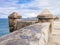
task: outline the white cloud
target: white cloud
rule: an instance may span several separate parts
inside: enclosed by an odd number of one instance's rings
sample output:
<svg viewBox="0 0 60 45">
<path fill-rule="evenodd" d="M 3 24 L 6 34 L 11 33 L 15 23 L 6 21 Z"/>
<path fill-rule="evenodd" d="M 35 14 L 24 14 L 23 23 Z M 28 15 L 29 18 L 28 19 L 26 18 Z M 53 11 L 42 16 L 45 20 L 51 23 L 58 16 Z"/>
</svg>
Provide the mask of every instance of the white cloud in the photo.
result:
<svg viewBox="0 0 60 45">
<path fill-rule="evenodd" d="M 2 17 L 3 18 L 6 17 L 7 18 L 10 13 L 15 12 L 15 11 L 18 12 L 20 15 L 22 15 L 25 19 L 26 17 L 36 17 L 44 9 L 46 8 L 49 9 L 54 15 L 60 14 L 60 6 L 59 5 L 60 5 L 60 0 L 34 0 L 33 2 L 29 3 L 28 4 L 26 3 L 26 4 L 17 4 L 18 0 L 9 0 L 9 2 L 5 2 L 1 0 L 0 2 L 2 3 L 0 4 L 0 19 Z M 1 1 L 2 1 L 2 2 Z M 3 15 L 4 14 L 4 15 Z"/>
</svg>

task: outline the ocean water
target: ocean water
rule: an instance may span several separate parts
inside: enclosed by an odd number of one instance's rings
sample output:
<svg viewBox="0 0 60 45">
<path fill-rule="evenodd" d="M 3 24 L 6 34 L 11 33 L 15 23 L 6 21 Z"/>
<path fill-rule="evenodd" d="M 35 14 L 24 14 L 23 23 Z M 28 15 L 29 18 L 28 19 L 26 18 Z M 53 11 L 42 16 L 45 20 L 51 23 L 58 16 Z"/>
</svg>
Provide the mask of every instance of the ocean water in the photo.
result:
<svg viewBox="0 0 60 45">
<path fill-rule="evenodd" d="M 8 19 L 4 18 L 6 19 L 0 18 L 0 36 L 2 36 L 8 34 L 9 34 L 9 28 Z M 38 20 L 35 18 L 22 18 L 22 20 Z"/>
<path fill-rule="evenodd" d="M 8 19 L 1 19 L 0 17 L 0 36 L 1 36 L 5 35 L 9 33 L 9 30 Z"/>
</svg>

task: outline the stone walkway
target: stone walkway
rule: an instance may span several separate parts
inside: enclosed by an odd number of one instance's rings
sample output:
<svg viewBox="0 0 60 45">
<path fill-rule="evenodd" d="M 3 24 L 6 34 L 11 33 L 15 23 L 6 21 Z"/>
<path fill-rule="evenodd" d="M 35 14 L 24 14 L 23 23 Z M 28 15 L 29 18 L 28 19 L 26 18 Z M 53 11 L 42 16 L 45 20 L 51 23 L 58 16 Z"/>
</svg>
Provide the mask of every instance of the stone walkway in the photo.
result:
<svg viewBox="0 0 60 45">
<path fill-rule="evenodd" d="M 56 30 L 52 33 L 54 34 L 51 34 L 48 41 L 48 45 L 60 45 L 60 31 Z"/>
<path fill-rule="evenodd" d="M 52 35 L 51 33 L 48 41 L 48 45 L 60 45 L 60 22 L 55 22 L 54 24 L 54 28 L 52 32 Z"/>
</svg>

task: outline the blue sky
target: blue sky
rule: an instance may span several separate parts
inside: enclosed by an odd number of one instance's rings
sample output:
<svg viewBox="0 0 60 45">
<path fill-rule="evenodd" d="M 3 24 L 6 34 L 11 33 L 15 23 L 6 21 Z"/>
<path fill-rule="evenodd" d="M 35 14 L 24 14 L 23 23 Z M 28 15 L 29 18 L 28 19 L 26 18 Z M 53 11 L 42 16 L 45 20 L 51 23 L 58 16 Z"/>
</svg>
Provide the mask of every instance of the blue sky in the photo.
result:
<svg viewBox="0 0 60 45">
<path fill-rule="evenodd" d="M 55 15 L 59 15 L 60 13 L 60 0 L 0 0 L 0 18 L 7 18 L 9 14 L 11 14 L 13 12 L 17 12 L 21 15 L 22 15 L 23 18 L 31 17 L 35 17 L 39 14 L 40 14 L 42 10 L 47 9 L 48 9 Z"/>
</svg>

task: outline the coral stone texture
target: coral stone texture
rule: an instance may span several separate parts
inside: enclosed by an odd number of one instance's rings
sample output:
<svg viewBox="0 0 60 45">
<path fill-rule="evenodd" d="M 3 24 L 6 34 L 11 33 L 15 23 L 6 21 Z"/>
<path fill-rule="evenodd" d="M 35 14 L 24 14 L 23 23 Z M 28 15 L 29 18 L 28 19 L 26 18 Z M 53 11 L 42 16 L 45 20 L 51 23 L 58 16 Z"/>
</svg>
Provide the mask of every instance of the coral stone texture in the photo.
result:
<svg viewBox="0 0 60 45">
<path fill-rule="evenodd" d="M 49 38 L 48 45 L 60 45 L 60 21 L 54 21 L 54 25 L 53 29 L 52 34 L 49 35 Z"/>
<path fill-rule="evenodd" d="M 23 28 L 13 32 L 7 35 L 0 37 L 0 45 L 47 45 L 48 39 L 49 26 L 49 23 L 45 23 L 39 24 L 41 23 L 37 23 L 29 26 L 27 26 Z M 44 31 L 44 35 L 43 33 Z"/>
</svg>

